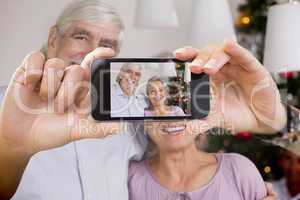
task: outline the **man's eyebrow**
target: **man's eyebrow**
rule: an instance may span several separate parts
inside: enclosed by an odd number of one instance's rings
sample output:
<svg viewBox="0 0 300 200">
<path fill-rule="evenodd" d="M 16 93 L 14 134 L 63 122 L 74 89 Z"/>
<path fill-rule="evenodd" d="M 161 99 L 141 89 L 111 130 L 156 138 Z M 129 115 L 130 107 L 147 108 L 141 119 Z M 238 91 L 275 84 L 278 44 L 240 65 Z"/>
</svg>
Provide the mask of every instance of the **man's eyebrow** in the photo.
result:
<svg viewBox="0 0 300 200">
<path fill-rule="evenodd" d="M 102 38 L 99 43 L 99 47 L 100 46 L 104 44 L 108 44 L 115 48 L 117 47 L 118 43 L 118 41 L 113 39 L 106 38 Z"/>
<path fill-rule="evenodd" d="M 72 31 L 72 35 L 77 34 L 85 35 L 89 36 L 93 36 L 92 35 L 89 31 L 79 28 L 76 28 Z"/>
</svg>

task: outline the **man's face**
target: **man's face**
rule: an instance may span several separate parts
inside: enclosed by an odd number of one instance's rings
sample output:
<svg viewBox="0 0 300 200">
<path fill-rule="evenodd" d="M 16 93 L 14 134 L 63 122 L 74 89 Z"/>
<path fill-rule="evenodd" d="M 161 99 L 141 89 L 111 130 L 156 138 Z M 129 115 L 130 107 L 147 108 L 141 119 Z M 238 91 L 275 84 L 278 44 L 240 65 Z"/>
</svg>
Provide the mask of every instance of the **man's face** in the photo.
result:
<svg viewBox="0 0 300 200">
<path fill-rule="evenodd" d="M 139 67 L 139 66 L 132 65 L 128 67 L 127 67 L 124 69 L 122 69 L 120 83 L 120 85 L 123 91 L 124 92 L 129 95 L 132 95 L 133 91 L 135 90 L 139 83 L 141 76 L 141 71 Z"/>
<path fill-rule="evenodd" d="M 107 47 L 111 48 L 116 51 L 117 49 L 117 45 L 118 35 L 120 31 L 115 25 L 107 24 L 100 25 L 98 24 L 87 22 L 75 22 L 66 28 L 63 33 L 58 30 L 57 27 L 53 27 L 50 32 L 49 36 L 48 45 L 48 58 L 59 58 L 64 60 L 68 65 L 75 64 L 80 64 L 83 59 L 85 55 L 92 51 L 98 47 Z"/>
</svg>

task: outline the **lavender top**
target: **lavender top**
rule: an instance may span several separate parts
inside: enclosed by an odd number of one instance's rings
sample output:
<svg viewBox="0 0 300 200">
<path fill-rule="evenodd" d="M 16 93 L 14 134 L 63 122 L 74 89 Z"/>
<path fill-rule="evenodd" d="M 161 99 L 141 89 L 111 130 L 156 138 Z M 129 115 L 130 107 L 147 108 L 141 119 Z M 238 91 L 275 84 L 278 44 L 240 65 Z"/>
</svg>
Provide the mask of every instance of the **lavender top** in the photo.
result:
<svg viewBox="0 0 300 200">
<path fill-rule="evenodd" d="M 171 106 L 171 113 L 167 116 L 185 116 L 185 113 L 184 112 L 180 107 L 176 106 Z M 144 112 L 144 116 L 156 116 L 155 112 L 150 110 L 145 109 Z"/>
<path fill-rule="evenodd" d="M 129 200 L 229 200 L 260 200 L 267 195 L 264 182 L 255 165 L 247 158 L 241 155 L 233 153 L 227 153 L 223 154 L 215 154 L 218 162 L 218 168 L 216 173 L 209 183 L 196 190 L 189 192 L 173 192 L 159 184 L 153 174 L 147 162 L 143 161 L 139 162 L 133 161 L 130 163 L 129 170 L 128 189 L 129 187 Z"/>
</svg>

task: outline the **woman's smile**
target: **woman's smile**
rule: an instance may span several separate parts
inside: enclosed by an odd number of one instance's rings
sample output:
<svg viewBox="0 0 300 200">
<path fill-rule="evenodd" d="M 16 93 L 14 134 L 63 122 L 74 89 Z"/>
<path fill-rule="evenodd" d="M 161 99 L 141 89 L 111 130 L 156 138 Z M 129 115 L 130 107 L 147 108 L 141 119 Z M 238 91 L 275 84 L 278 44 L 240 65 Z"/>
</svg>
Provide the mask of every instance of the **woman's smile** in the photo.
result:
<svg viewBox="0 0 300 200">
<path fill-rule="evenodd" d="M 180 126 L 176 125 L 178 126 L 173 126 L 161 128 L 162 132 L 168 134 L 177 135 L 181 133 L 183 133 L 186 128 L 186 126 L 184 125 L 178 125 Z"/>
</svg>

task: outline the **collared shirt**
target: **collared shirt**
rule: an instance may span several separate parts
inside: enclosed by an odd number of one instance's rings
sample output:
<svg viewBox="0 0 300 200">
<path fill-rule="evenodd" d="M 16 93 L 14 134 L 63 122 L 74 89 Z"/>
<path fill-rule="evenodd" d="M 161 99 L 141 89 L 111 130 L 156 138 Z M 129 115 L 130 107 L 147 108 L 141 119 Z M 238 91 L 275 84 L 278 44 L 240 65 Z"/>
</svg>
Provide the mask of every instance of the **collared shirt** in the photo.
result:
<svg viewBox="0 0 300 200">
<path fill-rule="evenodd" d="M 120 84 L 114 84 L 111 89 L 111 116 L 114 117 L 140 117 L 144 116 L 144 110 L 147 106 L 145 95 L 144 95 L 140 93 L 136 92 L 131 96 L 129 97 L 124 95 L 122 90 L 119 85 Z"/>
<path fill-rule="evenodd" d="M 105 200 L 128 200 L 128 195 L 127 181 L 128 177 L 128 164 L 131 159 L 137 160 L 141 159 L 146 146 L 146 140 L 143 134 L 138 134 L 143 131 L 139 129 L 136 135 L 132 130 L 128 132 L 110 136 L 104 139 L 87 139 L 74 142 L 59 148 L 40 152 L 33 156 L 26 168 L 21 181 L 15 194 L 11 200 Z M 131 127 L 143 127 L 136 124 Z"/>
</svg>

